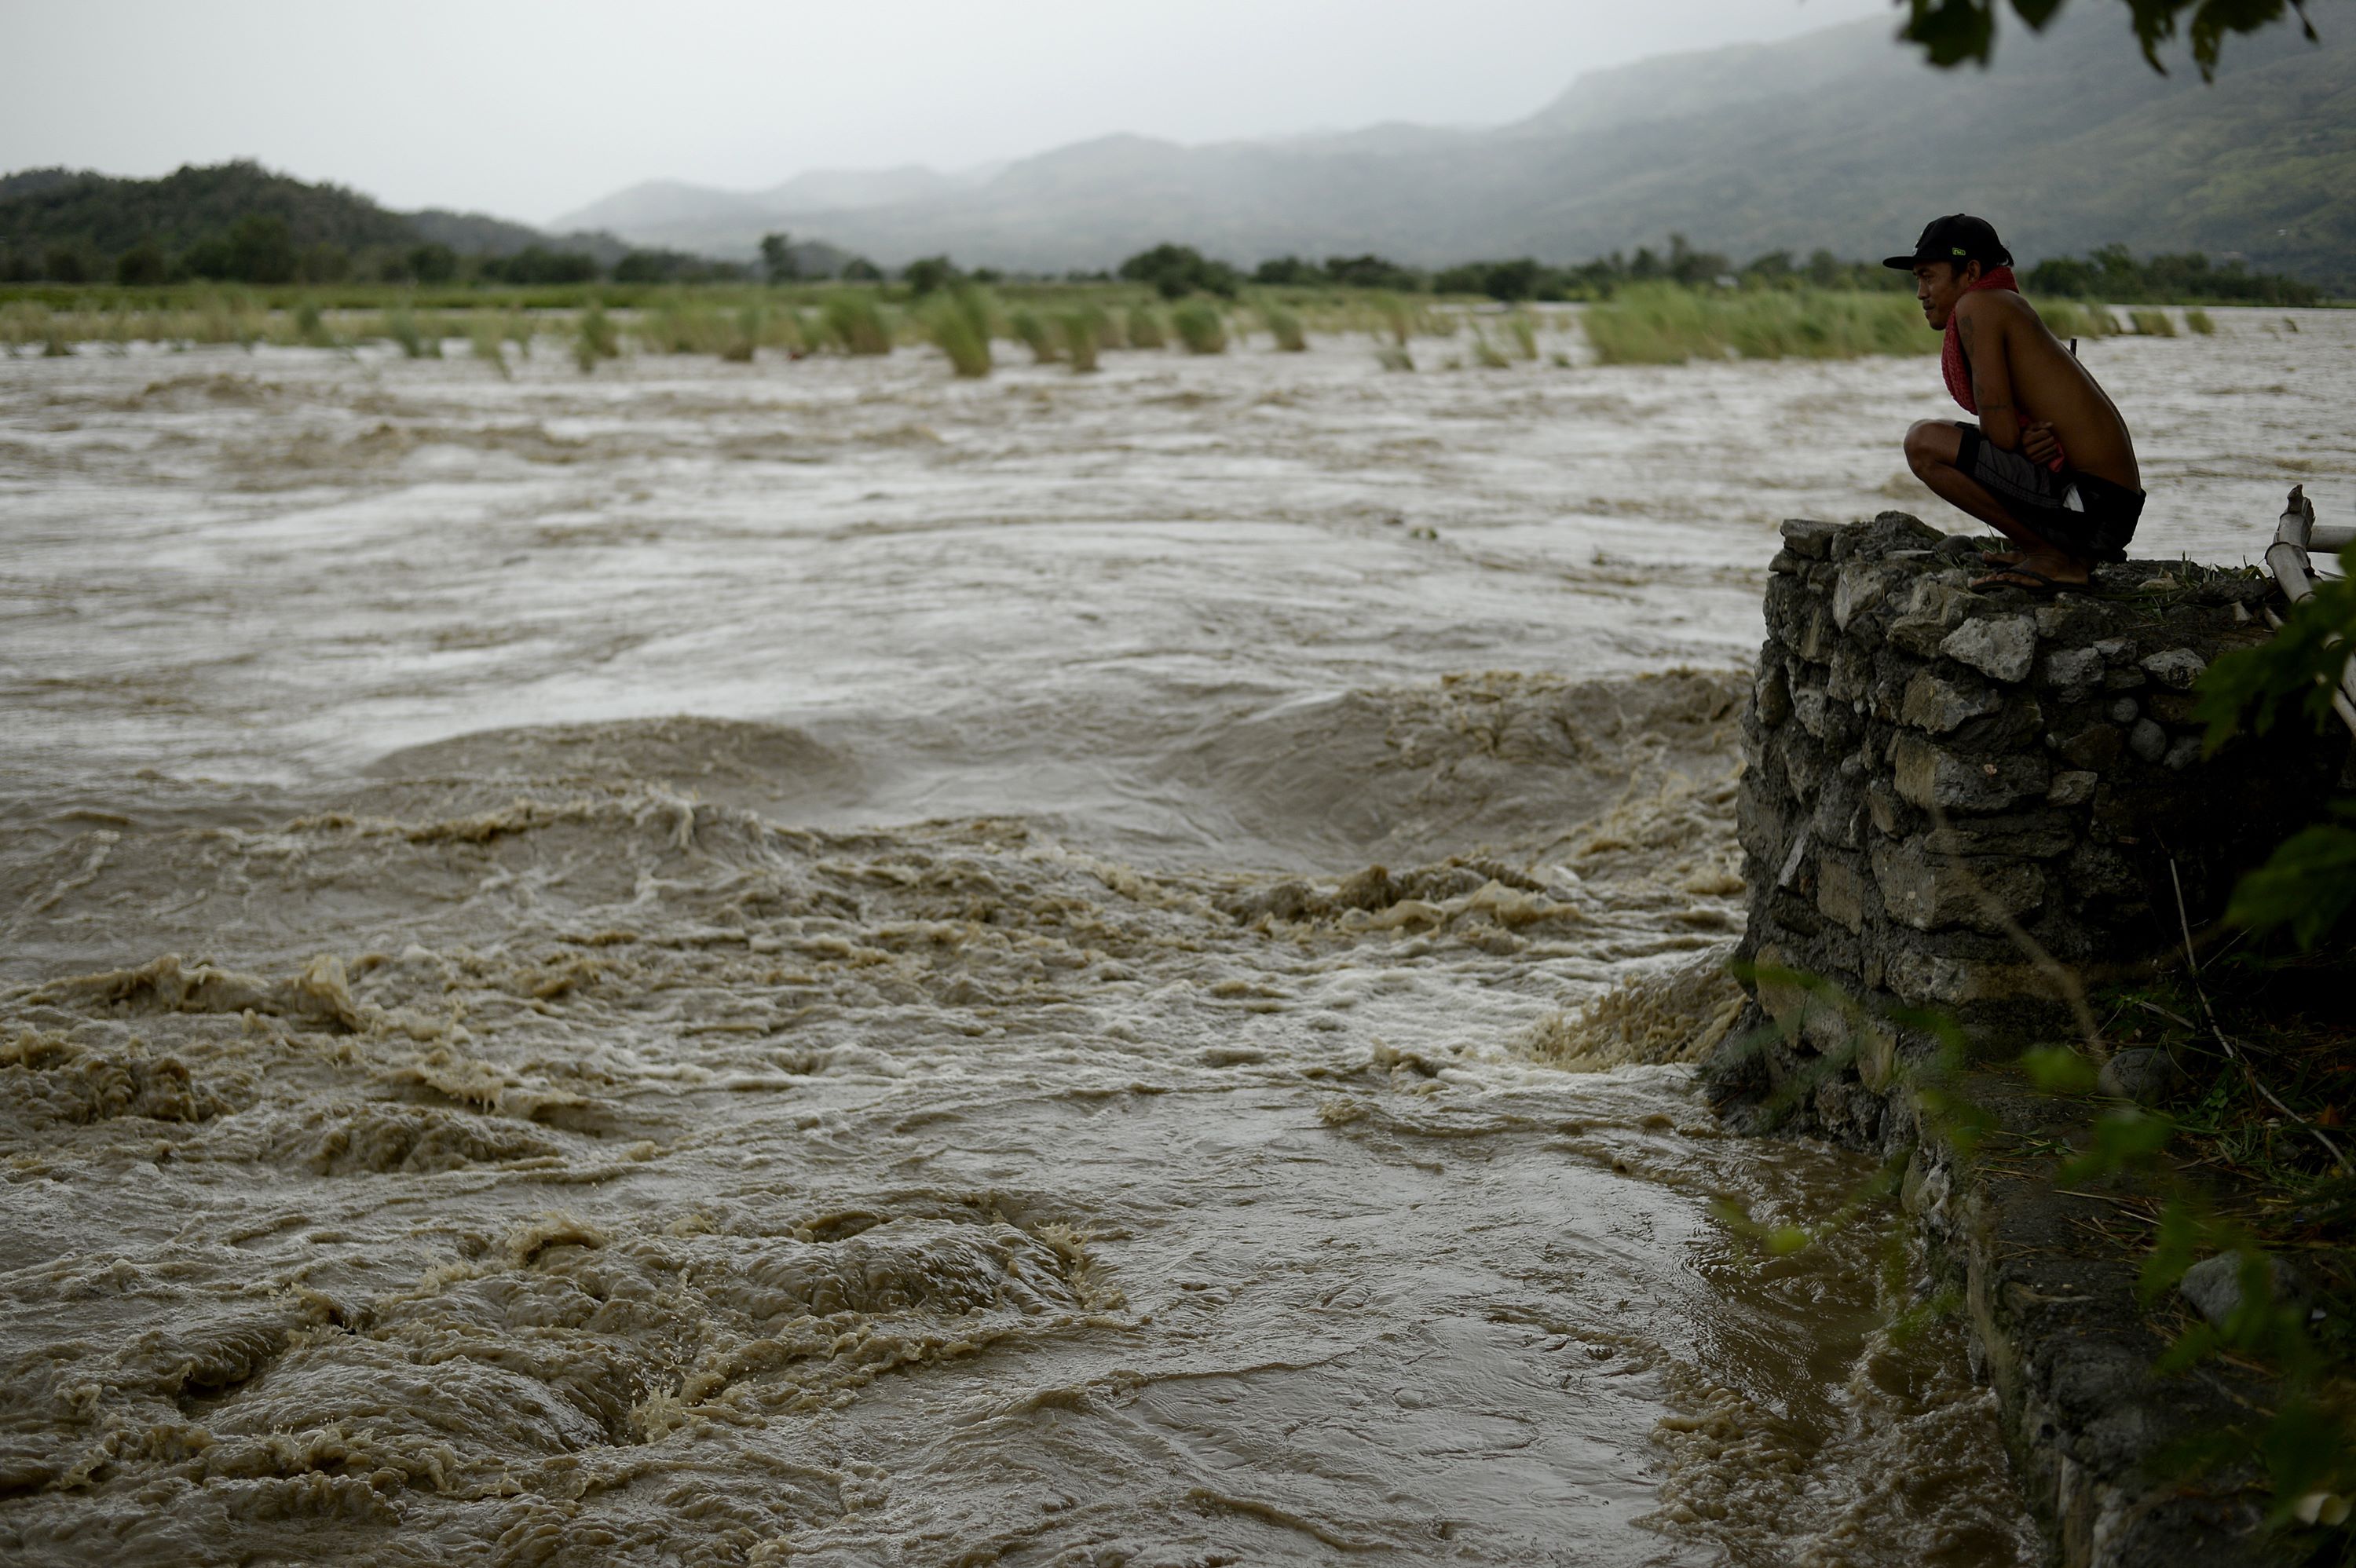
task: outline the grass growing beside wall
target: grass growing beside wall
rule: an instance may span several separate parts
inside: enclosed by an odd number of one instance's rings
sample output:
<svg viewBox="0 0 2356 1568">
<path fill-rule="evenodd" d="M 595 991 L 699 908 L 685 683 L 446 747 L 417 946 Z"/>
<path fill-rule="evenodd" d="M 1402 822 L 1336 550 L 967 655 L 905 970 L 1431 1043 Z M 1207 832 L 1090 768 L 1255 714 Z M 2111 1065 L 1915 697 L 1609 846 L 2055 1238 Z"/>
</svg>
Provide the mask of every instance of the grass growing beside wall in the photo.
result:
<svg viewBox="0 0 2356 1568">
<path fill-rule="evenodd" d="M 1904 294 L 1796 291 L 1708 292 L 1649 283 L 1623 290 L 1612 300 L 1587 307 L 1583 324 L 1600 362 L 1606 364 L 1676 364 L 1697 358 L 1849 358 L 1873 355 L 1924 354 L 1937 351 L 1941 338 L 1925 328 L 1918 304 Z"/>
</svg>

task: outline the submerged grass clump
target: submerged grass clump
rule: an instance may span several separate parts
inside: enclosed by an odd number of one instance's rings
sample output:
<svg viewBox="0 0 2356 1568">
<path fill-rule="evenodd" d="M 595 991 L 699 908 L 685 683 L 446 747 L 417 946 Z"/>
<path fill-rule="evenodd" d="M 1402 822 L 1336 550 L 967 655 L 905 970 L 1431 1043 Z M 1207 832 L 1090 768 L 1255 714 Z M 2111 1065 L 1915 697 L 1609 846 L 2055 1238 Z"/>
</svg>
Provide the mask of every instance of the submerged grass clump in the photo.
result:
<svg viewBox="0 0 2356 1568">
<path fill-rule="evenodd" d="M 1056 319 L 1055 327 L 1062 353 L 1076 374 L 1098 369 L 1098 354 L 1103 347 L 1108 323 L 1104 313 L 1092 305 L 1063 312 Z"/>
<path fill-rule="evenodd" d="M 2196 307 L 2186 310 L 2184 316 L 2185 326 L 2192 333 L 2201 336 L 2211 336 L 2215 331 L 2214 321 L 2204 309 Z"/>
<path fill-rule="evenodd" d="M 1226 352 L 1227 342 L 1224 315 L 1216 307 L 1202 301 L 1190 301 L 1175 308 L 1173 314 L 1173 324 L 1180 339 L 1190 354 L 1205 355 Z"/>
<path fill-rule="evenodd" d="M 383 320 L 383 336 L 400 347 L 406 358 L 442 357 L 443 348 L 438 322 L 430 328 L 406 305 L 386 312 Z"/>
<path fill-rule="evenodd" d="M 2130 319 L 2136 334 L 2147 336 L 2171 337 L 2177 335 L 2172 318 L 2165 311 L 2157 309 L 2137 309 L 2130 312 Z"/>
<path fill-rule="evenodd" d="M 949 360 L 956 376 L 975 379 L 989 376 L 993 368 L 991 313 L 988 298 L 978 289 L 961 288 L 932 304 L 922 323 L 927 336 Z"/>
<path fill-rule="evenodd" d="M 1708 293 L 1663 283 L 1633 286 L 1585 310 L 1584 326 L 1600 362 L 1606 364 L 1675 364 L 1699 357 L 1832 359 L 1935 352 L 1941 340 L 1924 329 L 1919 307 L 1911 295 L 1804 290 Z"/>
<path fill-rule="evenodd" d="M 573 348 L 575 363 L 584 374 L 593 373 L 600 360 L 618 358 L 620 354 L 618 333 L 601 304 L 593 302 L 578 319 Z"/>
<path fill-rule="evenodd" d="M 1161 349 L 1167 346 L 1167 336 L 1161 314 L 1150 305 L 1141 304 L 1131 307 L 1126 319 L 1126 335 L 1130 347 L 1141 349 Z"/>
<path fill-rule="evenodd" d="M 864 293 L 843 292 L 828 300 L 822 314 L 826 335 L 848 355 L 874 357 L 890 355 L 894 343 L 892 325 L 880 304 Z"/>
<path fill-rule="evenodd" d="M 1031 350 L 1035 363 L 1050 363 L 1058 357 L 1058 349 L 1055 336 L 1045 322 L 1036 312 L 1026 307 L 1012 312 L 1009 324 L 1012 335 Z"/>
<path fill-rule="evenodd" d="M 1304 352 L 1308 346 L 1301 318 L 1281 305 L 1270 304 L 1263 308 L 1262 314 L 1278 350 L 1285 352 Z"/>
<path fill-rule="evenodd" d="M 2038 304 L 2036 308 L 2050 331 L 2058 338 L 2095 338 L 2118 335 L 2123 330 L 2116 318 L 2104 307 L 2065 300 Z"/>
</svg>

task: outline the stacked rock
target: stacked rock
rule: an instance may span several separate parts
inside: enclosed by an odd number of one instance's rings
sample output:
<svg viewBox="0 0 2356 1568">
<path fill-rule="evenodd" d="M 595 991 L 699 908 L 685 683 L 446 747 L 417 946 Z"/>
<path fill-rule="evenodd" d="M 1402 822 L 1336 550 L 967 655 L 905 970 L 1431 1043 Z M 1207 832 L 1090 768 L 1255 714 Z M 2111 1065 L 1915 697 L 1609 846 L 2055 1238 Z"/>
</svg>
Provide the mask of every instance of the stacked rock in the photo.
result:
<svg viewBox="0 0 2356 1568">
<path fill-rule="evenodd" d="M 1710 1074 L 1722 1105 L 1754 1104 L 1804 1087 L 1800 1122 L 1855 1141 L 1878 1141 L 1897 1061 L 1929 1048 L 1929 1034 L 1870 1021 L 1898 1008 L 1933 1009 L 1955 1020 L 1982 1050 L 2016 1051 L 2040 1039 L 2072 1038 L 2070 988 L 2133 973 L 2220 912 L 2234 879 L 2317 812 L 2347 751 L 2293 722 L 2203 758 L 2193 687 L 2211 658 L 2270 635 L 2256 611 L 2272 589 L 2262 571 L 2143 560 L 2098 569 L 2091 591 L 2039 599 L 2016 589 L 1971 590 L 1990 541 L 1947 535 L 1894 511 L 1857 526 L 1787 521 L 1765 598 L 1768 634 L 1742 723 L 1745 763 L 1738 811 L 1751 900 L 1740 956 L 1763 968 L 1817 976 L 1863 1006 L 1863 1018 L 1820 988 L 1771 978 L 1751 987 L 1757 1008 L 1787 1027 L 1764 1051 L 1723 1053 Z"/>
</svg>

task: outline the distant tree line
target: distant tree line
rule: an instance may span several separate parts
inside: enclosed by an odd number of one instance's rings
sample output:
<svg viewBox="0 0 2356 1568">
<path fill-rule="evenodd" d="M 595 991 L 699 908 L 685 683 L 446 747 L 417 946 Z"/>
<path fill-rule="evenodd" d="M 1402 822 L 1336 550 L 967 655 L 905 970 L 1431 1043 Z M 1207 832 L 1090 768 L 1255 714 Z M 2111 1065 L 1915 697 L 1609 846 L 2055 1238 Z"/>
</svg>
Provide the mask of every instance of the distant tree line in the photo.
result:
<svg viewBox="0 0 2356 1568">
<path fill-rule="evenodd" d="M 2215 265 L 2202 253 L 2161 254 L 2138 261 L 2124 245 L 2101 247 L 2083 260 L 2063 258 L 2042 261 L 2030 269 L 2023 282 L 2030 293 L 2070 296 L 2119 304 L 2198 300 L 2228 304 L 2305 305 L 2319 303 L 2324 292 L 2313 285 L 2281 275 L 2249 272 L 2237 257 Z"/>
</svg>

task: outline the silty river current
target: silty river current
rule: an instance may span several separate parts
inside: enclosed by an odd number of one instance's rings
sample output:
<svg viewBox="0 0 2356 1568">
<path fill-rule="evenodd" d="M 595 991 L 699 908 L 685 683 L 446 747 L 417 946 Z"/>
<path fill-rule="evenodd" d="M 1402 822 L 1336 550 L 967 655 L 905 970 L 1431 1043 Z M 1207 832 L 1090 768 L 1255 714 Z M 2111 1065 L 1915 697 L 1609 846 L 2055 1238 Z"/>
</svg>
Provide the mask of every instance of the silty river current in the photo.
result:
<svg viewBox="0 0 2356 1568">
<path fill-rule="evenodd" d="M 0 360 L 0 1555 L 22 1563 L 436 1563 L 1979 1564 L 2037 1557 L 1956 1328 L 1890 1334 L 1918 1286 L 1870 1223 L 1771 1261 L 1714 1215 L 1722 1196 L 1778 1224 L 1824 1220 L 1873 1168 L 1837 1149 L 1722 1136 L 1685 1063 L 1731 1016 L 1720 964 L 1741 922 L 1731 732 L 1778 519 L 1938 509 L 1898 460 L 1904 423 L 1944 408 L 1931 359 L 1601 368 L 1582 361 L 1572 366 L 1384 373 L 1364 339 L 1205 357 L 1114 352 L 1092 378 L 1030 366 L 958 384 L 931 353 L 797 362 L 633 357 L 584 379 L 546 344 L 508 380 L 479 362 L 261 348 Z M 2153 497 L 2138 553 L 2253 559 L 2294 480 L 2341 522 L 2356 500 L 2356 316 L 2222 311 L 2219 336 L 2085 345 L 2138 433 Z"/>
</svg>

